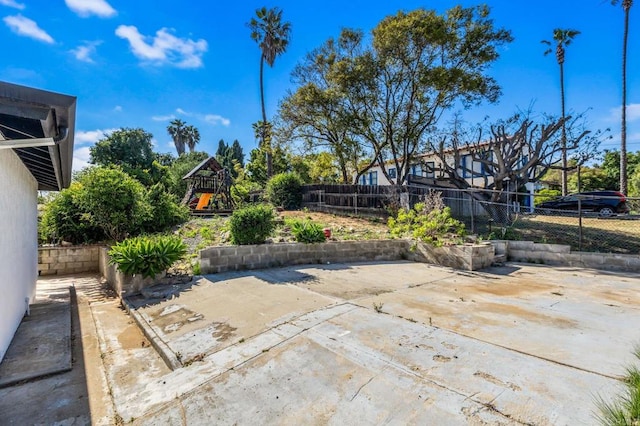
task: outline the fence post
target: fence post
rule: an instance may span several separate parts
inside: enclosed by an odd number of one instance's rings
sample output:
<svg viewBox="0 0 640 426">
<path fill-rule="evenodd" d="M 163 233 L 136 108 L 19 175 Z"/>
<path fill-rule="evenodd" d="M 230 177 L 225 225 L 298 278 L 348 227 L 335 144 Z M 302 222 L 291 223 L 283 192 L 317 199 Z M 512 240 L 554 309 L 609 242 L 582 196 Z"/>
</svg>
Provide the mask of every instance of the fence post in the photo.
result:
<svg viewBox="0 0 640 426">
<path fill-rule="evenodd" d="M 471 202 L 471 232 L 475 234 L 477 234 L 477 232 L 475 228 L 475 200 L 473 197 L 469 197 L 469 198 Z"/>
<path fill-rule="evenodd" d="M 355 215 L 357 215 L 358 198 L 358 194 L 356 191 L 354 194 L 354 203 Z"/>
<path fill-rule="evenodd" d="M 581 197 L 579 195 L 578 197 L 578 205 L 579 225 L 579 251 L 582 251 L 583 236 L 582 219 L 581 201 Z"/>
</svg>

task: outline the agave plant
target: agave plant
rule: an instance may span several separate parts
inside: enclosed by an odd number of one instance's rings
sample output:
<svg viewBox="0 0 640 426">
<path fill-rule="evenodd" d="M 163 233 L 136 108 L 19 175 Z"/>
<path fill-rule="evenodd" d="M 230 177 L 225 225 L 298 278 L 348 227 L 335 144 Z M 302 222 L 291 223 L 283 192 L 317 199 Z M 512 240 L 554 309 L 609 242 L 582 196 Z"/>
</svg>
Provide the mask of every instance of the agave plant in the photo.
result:
<svg viewBox="0 0 640 426">
<path fill-rule="evenodd" d="M 118 269 L 125 274 L 134 275 L 140 274 L 144 277 L 153 277 L 159 273 L 167 269 L 186 254 L 186 246 L 182 240 L 175 236 L 157 236 L 155 237 L 143 236 L 141 237 L 130 238 L 112 246 L 109 252 L 110 258 L 110 264 L 117 265 Z"/>
</svg>

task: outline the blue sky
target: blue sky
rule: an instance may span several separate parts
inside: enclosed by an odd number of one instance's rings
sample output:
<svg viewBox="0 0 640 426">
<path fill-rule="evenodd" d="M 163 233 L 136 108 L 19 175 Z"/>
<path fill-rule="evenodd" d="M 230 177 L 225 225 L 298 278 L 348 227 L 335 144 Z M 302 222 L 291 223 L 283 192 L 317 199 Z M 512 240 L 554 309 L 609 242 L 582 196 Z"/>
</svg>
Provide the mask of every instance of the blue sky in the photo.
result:
<svg viewBox="0 0 640 426">
<path fill-rule="evenodd" d="M 272 3 L 244 0 L 232 2 L 184 0 L 180 2 L 165 0 L 0 0 L 0 35 L 6 53 L 0 65 L 0 80 L 78 96 L 74 169 L 84 167 L 88 159 L 88 148 L 108 130 L 123 127 L 140 127 L 152 133 L 157 152 L 175 152 L 166 128 L 171 119 L 180 118 L 197 127 L 202 137 L 199 149 L 213 154 L 221 137 L 229 143 L 238 138 L 248 155 L 249 150 L 256 147 L 251 124 L 260 119 L 259 70 L 259 49 L 251 39 L 246 24 L 259 6 L 280 7 L 292 25 L 292 39 L 288 51 L 265 71 L 267 113 L 270 118 L 276 113 L 278 102 L 291 87 L 290 72 L 307 52 L 338 34 L 344 26 L 369 31 L 383 18 L 400 10 L 410 10 L 421 7 L 443 11 L 459 3 L 470 7 L 478 2 L 365 0 L 309 2 L 288 0 Z M 565 69 L 568 110 L 581 112 L 589 109 L 588 118 L 592 129 L 611 128 L 612 139 L 600 147 L 614 149 L 619 145 L 621 82 L 621 59 L 623 13 L 621 7 L 613 7 L 608 0 L 540 0 L 533 2 L 513 0 L 487 1 L 497 25 L 511 30 L 516 40 L 501 50 L 501 56 L 490 71 L 504 90 L 498 105 L 482 105 L 464 113 L 464 117 L 472 123 L 486 116 L 496 119 L 506 117 L 518 108 L 527 109 L 533 102 L 535 111 L 560 114 L 558 67 L 554 56 L 544 57 L 540 39 L 551 39 L 553 27 L 572 28 L 582 32 L 567 50 Z M 640 150 L 640 13 L 636 4 L 631 11 L 628 71 L 628 142 L 630 151 Z"/>
</svg>

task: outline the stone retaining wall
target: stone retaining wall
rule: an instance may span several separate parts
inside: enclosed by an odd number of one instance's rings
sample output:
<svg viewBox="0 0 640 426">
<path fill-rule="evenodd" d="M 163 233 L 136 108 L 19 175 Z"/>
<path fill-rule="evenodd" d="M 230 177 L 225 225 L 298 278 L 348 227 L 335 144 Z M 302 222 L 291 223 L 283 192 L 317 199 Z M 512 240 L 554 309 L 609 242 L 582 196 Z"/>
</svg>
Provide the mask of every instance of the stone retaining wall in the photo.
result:
<svg viewBox="0 0 640 426">
<path fill-rule="evenodd" d="M 406 240 L 370 240 L 368 241 L 347 241 L 312 244 L 293 243 L 211 247 L 201 250 L 199 254 L 200 267 L 203 274 L 304 264 L 317 264 L 374 261 L 389 261 L 405 259 L 427 263 L 433 263 L 458 269 L 473 270 L 490 266 L 493 260 L 494 247 L 490 244 L 443 247 L 436 248 L 425 244 L 415 244 Z"/>
<path fill-rule="evenodd" d="M 559 266 L 566 266 L 628 272 L 640 272 L 640 255 L 631 255 L 608 253 L 586 252 L 572 252 L 570 246 L 551 244 L 540 244 L 527 241 L 501 241 L 492 241 L 496 248 L 496 253 L 505 253 L 509 261 L 525 262 Z"/>
<path fill-rule="evenodd" d="M 94 245 L 94 246 L 49 247 L 43 247 L 38 249 L 38 274 L 42 276 L 49 275 L 59 275 L 89 272 L 99 272 L 99 253 L 101 246 Z"/>
</svg>

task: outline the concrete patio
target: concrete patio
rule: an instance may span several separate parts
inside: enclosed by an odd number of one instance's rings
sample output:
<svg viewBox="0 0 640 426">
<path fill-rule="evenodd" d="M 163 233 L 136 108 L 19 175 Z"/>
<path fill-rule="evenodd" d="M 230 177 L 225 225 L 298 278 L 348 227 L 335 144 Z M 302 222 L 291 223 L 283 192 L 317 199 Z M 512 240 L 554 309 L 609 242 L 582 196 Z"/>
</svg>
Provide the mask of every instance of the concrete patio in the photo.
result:
<svg viewBox="0 0 640 426">
<path fill-rule="evenodd" d="M 596 424 L 594 399 L 599 395 L 608 398 L 618 391 L 625 364 L 632 362 L 631 348 L 640 340 L 640 276 L 581 269 L 512 264 L 471 273 L 412 262 L 378 263 L 314 265 L 210 275 L 183 286 L 166 286 L 126 300 L 131 316 L 119 307 L 117 299 L 100 296 L 97 281 L 75 279 L 81 328 L 85 308 L 100 345 L 90 360 L 100 369 L 104 381 L 88 385 L 90 418 L 99 425 L 120 422 L 140 424 L 469 424 Z M 19 390 L 36 382 L 0 389 L 0 412 L 9 413 L 10 424 L 38 423 L 19 410 L 37 403 Z"/>
</svg>

